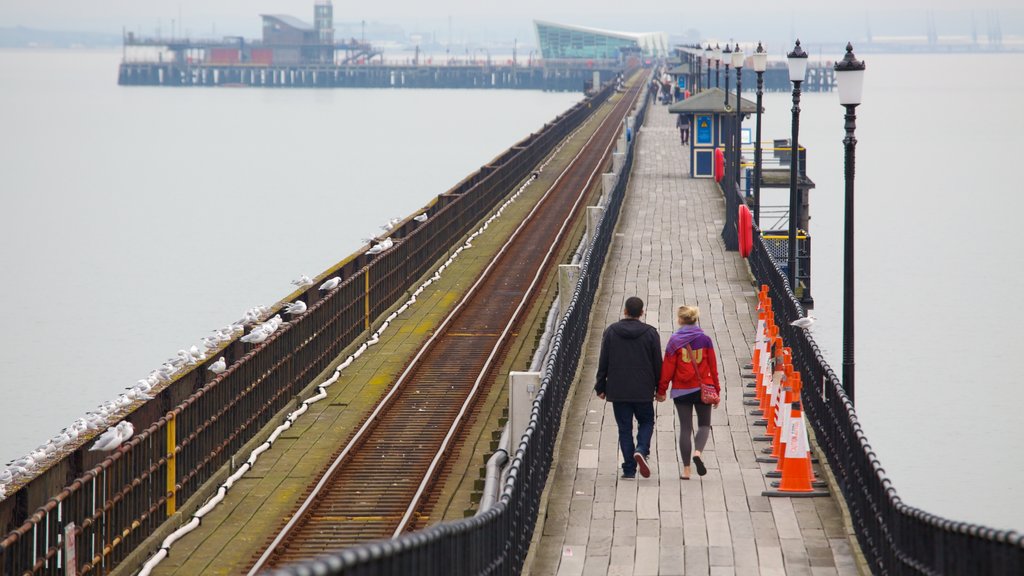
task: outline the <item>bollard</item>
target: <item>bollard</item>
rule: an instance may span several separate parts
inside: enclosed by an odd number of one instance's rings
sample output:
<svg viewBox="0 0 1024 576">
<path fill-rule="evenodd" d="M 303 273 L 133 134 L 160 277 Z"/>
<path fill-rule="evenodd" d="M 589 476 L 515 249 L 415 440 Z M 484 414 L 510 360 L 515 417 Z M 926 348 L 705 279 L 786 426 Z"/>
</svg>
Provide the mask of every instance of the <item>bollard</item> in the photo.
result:
<svg viewBox="0 0 1024 576">
<path fill-rule="evenodd" d="M 509 376 L 509 427 L 511 447 L 517 446 L 530 421 L 533 403 L 541 387 L 541 372 L 532 372 L 510 371 Z"/>
<path fill-rule="evenodd" d="M 606 206 L 613 193 L 618 181 L 618 173 L 614 172 L 610 172 L 602 174 L 602 194 L 601 205 Z"/>
<path fill-rule="evenodd" d="M 563 314 L 568 310 L 580 271 L 581 266 L 577 264 L 559 264 L 558 289 L 558 294 L 560 306 Z"/>
<path fill-rule="evenodd" d="M 587 206 L 587 229 L 586 227 L 587 242 L 591 244 L 593 243 L 598 229 L 601 223 L 605 209 L 601 206 Z"/>
</svg>

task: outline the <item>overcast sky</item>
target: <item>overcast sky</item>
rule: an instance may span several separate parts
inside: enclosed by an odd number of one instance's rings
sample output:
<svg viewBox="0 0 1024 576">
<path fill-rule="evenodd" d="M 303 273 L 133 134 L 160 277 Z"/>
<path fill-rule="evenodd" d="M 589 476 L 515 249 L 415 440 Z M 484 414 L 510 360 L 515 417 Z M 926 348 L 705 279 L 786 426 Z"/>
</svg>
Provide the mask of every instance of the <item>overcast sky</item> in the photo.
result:
<svg viewBox="0 0 1024 576">
<path fill-rule="evenodd" d="M 820 1 L 802 0 L 727 0 L 720 2 L 673 0 L 504 0 L 377 0 L 370 2 L 334 1 L 336 22 L 381 22 L 399 24 L 409 32 L 446 35 L 450 16 L 454 36 L 503 41 L 512 35 L 528 35 L 520 41 L 532 42 L 532 18 L 631 31 L 663 31 L 676 36 L 694 28 L 705 38 L 752 40 L 782 40 L 794 34 L 813 42 L 863 38 L 869 25 L 873 35 L 923 35 L 926 30 L 926 11 L 933 10 L 939 35 L 970 35 L 973 14 L 978 32 L 983 35 L 997 10 L 1004 36 L 1024 34 L 1024 3 L 1020 0 L 896 0 Z M 195 1 L 153 0 L 0 0 L 0 27 L 22 26 L 53 30 L 80 30 L 118 33 L 122 27 L 152 34 L 158 25 L 167 34 L 173 18 L 180 29 L 194 35 L 227 34 L 259 35 L 259 13 L 287 13 L 311 22 L 313 0 L 211 0 Z"/>
</svg>

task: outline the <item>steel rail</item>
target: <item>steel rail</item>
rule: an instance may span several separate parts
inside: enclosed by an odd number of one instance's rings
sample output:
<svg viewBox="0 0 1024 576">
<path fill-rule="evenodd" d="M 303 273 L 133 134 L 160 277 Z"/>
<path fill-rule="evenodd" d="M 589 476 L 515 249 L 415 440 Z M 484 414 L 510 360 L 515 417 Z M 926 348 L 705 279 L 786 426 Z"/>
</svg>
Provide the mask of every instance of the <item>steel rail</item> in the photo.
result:
<svg viewBox="0 0 1024 576">
<path fill-rule="evenodd" d="M 485 281 L 489 279 L 500 258 L 509 248 L 538 212 L 566 176 L 577 164 L 593 141 L 601 135 L 602 130 L 613 117 L 618 117 L 615 111 L 622 107 L 621 102 L 601 123 L 574 159 L 566 166 L 530 212 L 524 219 L 456 306 L 445 318 L 417 353 L 395 383 L 323 474 L 311 492 L 255 563 L 248 574 L 254 575 L 266 565 L 276 551 L 307 514 L 343 463 L 364 440 L 369 432 L 376 427 L 380 416 L 387 410 L 402 390 L 403 385 L 419 366 L 421 359 L 431 351 L 439 340 L 445 336 L 445 331 L 471 301 Z M 498 343 L 492 350 L 457 418 L 461 422 L 493 361 L 529 297 L 527 293 L 503 331 Z M 448 447 L 457 430 L 457 425 L 450 429 L 416 493 L 414 505 L 409 507 L 401 522 L 402 528 L 407 525 L 432 476 Z M 598 170 L 604 162 L 599 162 L 587 179 L 587 183 L 574 203 L 568 220 L 571 220 Z M 558 235 L 549 248 L 544 260 L 545 266 L 564 233 L 568 223 L 564 221 Z M 531 291 L 544 271 L 542 265 L 530 286 Z M 602 152 L 602 159 L 606 156 L 614 141 L 613 137 Z M 635 101 L 637 92 L 634 88 L 631 101 Z"/>
<path fill-rule="evenodd" d="M 551 259 L 577 214 L 579 206 L 585 199 L 595 177 L 602 168 L 604 161 L 615 142 L 612 137 L 601 154 L 602 161 L 598 162 L 590 173 L 570 211 L 559 229 L 518 306 L 510 318 L 480 371 L 468 396 L 451 426 L 422 480 L 411 502 L 392 536 L 396 538 L 404 531 L 416 510 L 427 487 L 431 482 L 435 469 L 447 452 L 449 443 L 455 435 L 481 384 L 490 371 L 493 360 L 504 345 L 508 335 L 516 324 L 522 311 L 531 301 L 535 288 L 545 274 Z M 544 202 L 538 202 L 495 257 L 488 269 L 496 263 L 499 257 L 506 253 L 507 249 Z M 588 146 L 607 121 L 615 115 L 613 110 L 604 120 L 584 147 Z M 639 93 L 639 88 L 634 88 L 627 110 L 631 107 Z M 553 184 L 549 191 L 557 185 L 567 171 L 568 167 Z M 569 165 L 570 167 L 584 155 L 582 150 Z"/>
</svg>

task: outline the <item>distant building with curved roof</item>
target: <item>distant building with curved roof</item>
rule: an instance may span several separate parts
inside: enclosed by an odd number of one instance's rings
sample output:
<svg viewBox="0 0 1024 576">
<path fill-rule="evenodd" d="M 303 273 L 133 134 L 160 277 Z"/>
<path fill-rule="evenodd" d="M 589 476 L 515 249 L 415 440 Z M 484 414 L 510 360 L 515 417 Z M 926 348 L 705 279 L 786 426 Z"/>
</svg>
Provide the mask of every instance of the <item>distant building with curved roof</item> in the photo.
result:
<svg viewBox="0 0 1024 576">
<path fill-rule="evenodd" d="M 620 32 L 534 20 L 538 43 L 543 58 L 547 60 L 572 59 L 613 60 L 622 58 L 624 53 L 639 52 L 646 56 L 664 56 L 670 53 L 667 34 L 660 32 L 638 33 Z"/>
</svg>

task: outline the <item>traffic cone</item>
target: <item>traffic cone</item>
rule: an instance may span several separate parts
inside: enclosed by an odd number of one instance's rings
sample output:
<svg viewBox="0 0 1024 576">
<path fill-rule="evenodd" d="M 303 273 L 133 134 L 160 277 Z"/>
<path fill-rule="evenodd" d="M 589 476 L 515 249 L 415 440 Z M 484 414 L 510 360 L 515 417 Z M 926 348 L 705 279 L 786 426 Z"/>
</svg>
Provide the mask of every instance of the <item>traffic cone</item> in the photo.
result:
<svg viewBox="0 0 1024 576">
<path fill-rule="evenodd" d="M 755 416 L 768 414 L 771 400 L 772 392 L 778 383 L 777 372 L 783 364 L 781 359 L 782 339 L 777 336 L 777 327 L 772 326 L 770 334 L 776 334 L 772 339 L 775 362 L 770 364 L 768 368 L 771 372 L 771 378 L 766 374 L 767 383 L 765 381 L 764 395 L 760 398 L 761 402 L 758 409 L 750 412 L 750 414 Z M 758 420 L 753 423 L 758 426 L 766 425 L 767 420 Z"/>
<path fill-rule="evenodd" d="M 780 478 L 784 467 L 787 436 L 781 433 L 776 436 L 777 440 L 776 442 L 780 447 L 780 449 L 772 454 L 777 458 L 775 470 L 767 472 L 764 476 L 771 478 Z M 783 424 L 782 429 L 788 429 L 789 424 L 788 419 L 793 416 L 792 410 L 790 407 L 785 413 L 787 416 L 786 420 Z"/>
<path fill-rule="evenodd" d="M 755 391 L 743 391 L 743 398 L 756 398 L 758 393 L 758 389 L 762 380 L 762 375 L 759 369 L 760 365 L 761 350 L 759 346 L 754 349 L 752 364 L 754 370 L 751 376 L 755 381 L 746 385 L 749 387 L 753 387 Z M 744 400 L 744 405 L 759 405 L 759 402 L 755 400 Z"/>
<path fill-rule="evenodd" d="M 762 492 L 763 496 L 773 497 L 777 496 L 802 497 L 827 496 L 829 491 L 816 490 L 813 485 L 813 474 L 806 425 L 799 404 L 795 404 L 788 424 L 785 459 L 783 467 L 781 480 L 778 488 L 774 490 L 766 490 Z"/>
</svg>

